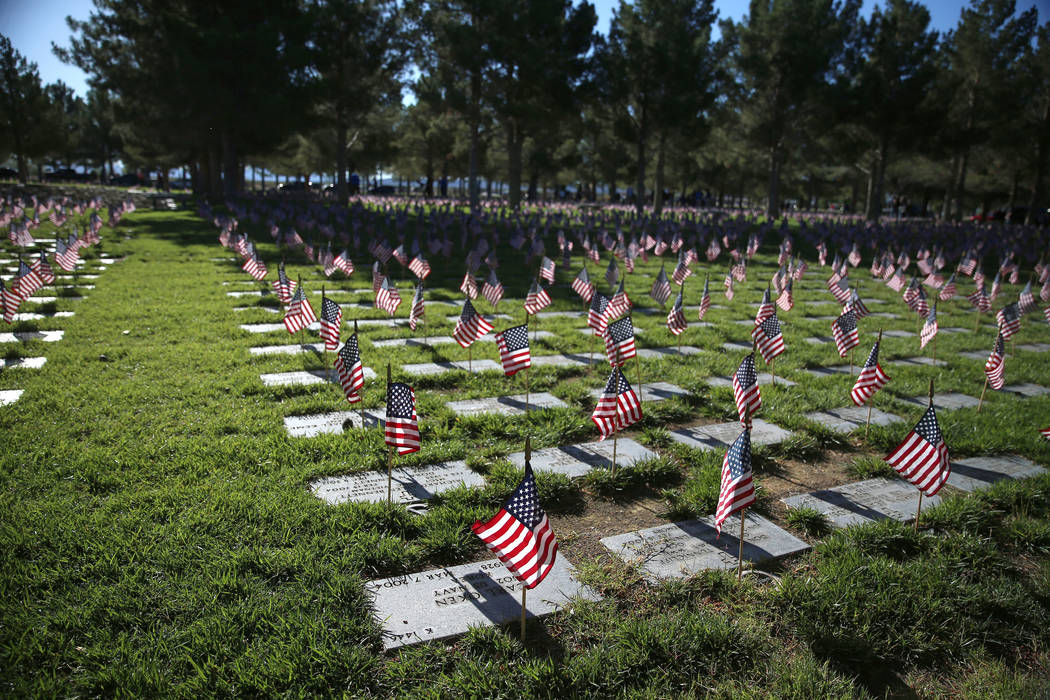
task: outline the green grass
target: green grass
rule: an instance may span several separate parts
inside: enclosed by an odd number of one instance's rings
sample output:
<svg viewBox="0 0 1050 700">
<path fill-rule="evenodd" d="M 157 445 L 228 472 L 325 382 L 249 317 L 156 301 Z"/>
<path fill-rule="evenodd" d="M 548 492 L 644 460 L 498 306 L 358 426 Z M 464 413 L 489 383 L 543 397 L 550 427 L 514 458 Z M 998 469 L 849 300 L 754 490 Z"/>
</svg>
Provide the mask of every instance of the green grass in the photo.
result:
<svg viewBox="0 0 1050 700">
<path fill-rule="evenodd" d="M 237 325 L 278 321 L 271 299 L 227 298 L 246 277 L 217 245 L 215 229 L 188 213 L 136 212 L 115 230 L 103 229 L 103 252 L 126 259 L 103 272 L 85 298 L 26 305 L 24 311 L 75 311 L 75 317 L 22 322 L 19 330 L 66 329 L 62 342 L 5 345 L 5 357 L 47 355 L 43 369 L 0 371 L 0 389 L 26 389 L 19 402 L 0 410 L 0 688 L 9 696 L 234 696 L 323 695 L 440 697 L 711 696 L 877 697 L 911 687 L 924 694 L 1047 694 L 1050 483 L 1045 476 L 946 501 L 923 515 L 923 530 L 887 523 L 832 534 L 812 552 L 783 564 L 781 586 L 763 586 L 714 571 L 656 587 L 619 561 L 589 558 L 573 562 L 605 600 L 582 603 L 532 625 L 524 646 L 510 629 L 480 629 L 458 639 L 383 654 L 363 586 L 370 579 L 490 557 L 468 525 L 491 515 L 521 477 L 506 459 L 531 436 L 533 449 L 596 440 L 589 391 L 605 385 L 606 370 L 535 368 L 529 389 L 554 393 L 569 406 L 525 417 L 457 417 L 445 401 L 524 392 L 524 377 L 491 372 L 410 379 L 418 393 L 424 448 L 398 465 L 462 459 L 487 478 L 485 488 L 446 491 L 420 516 L 383 504 L 325 505 L 306 489 L 313 478 L 386 468 L 386 449 L 377 430 L 290 440 L 283 431 L 283 417 L 347 409 L 338 386 L 264 388 L 259 373 L 323 368 L 317 355 L 250 357 L 250 346 L 291 342 L 284 333 L 251 335 Z M 736 299 L 708 312 L 711 328 L 689 327 L 681 343 L 705 349 L 703 355 L 643 362 L 643 381 L 668 381 L 691 391 L 690 397 L 644 406 L 646 418 L 633 434 L 659 456 L 611 474 L 601 469 L 580 480 L 540 473 L 537 487 L 549 513 L 574 519 L 596 500 L 615 505 L 659 493 L 667 503 L 666 521 L 709 516 L 717 500 L 723 453 L 690 449 L 670 440 L 668 430 L 696 421 L 735 421 L 731 390 L 708 388 L 708 377 L 730 375 L 742 354 L 722 352 L 721 342 L 746 339 L 748 330 L 731 322 L 749 316 L 774 266 L 775 242 L 769 239 Z M 777 361 L 777 373 L 799 384 L 764 388 L 761 417 L 798 433 L 781 446 L 755 449 L 760 512 L 771 512 L 762 480 L 784 473 L 783 460 L 819 463 L 833 450 L 849 452 L 851 478 L 886 474 L 879 461 L 923 411 L 898 399 L 923 394 L 932 375 L 939 390 L 979 394 L 983 363 L 960 358 L 937 370 L 893 363 L 892 358 L 919 355 L 916 339 L 885 339 L 883 365 L 894 379 L 875 399 L 877 407 L 901 416 L 905 424 L 872 428 L 868 444 L 827 433 L 801 417 L 807 412 L 848 405 L 849 376 L 812 378 L 803 368 L 840 362 L 832 346 L 809 345 L 802 337 L 828 334 L 828 323 L 801 318 L 805 301 L 827 299 L 816 265 L 796 291 L 797 309 L 786 316 L 788 352 Z M 1050 451 L 1030 417 L 1050 415 L 1050 397 L 1019 400 L 990 392 L 983 407 L 939 414 L 953 456 L 1010 451 L 1048 465 Z M 379 350 L 372 341 L 411 333 L 368 326 L 361 329 L 363 361 L 382 375 L 388 362 L 399 380 L 403 363 L 468 358 L 460 346 Z M 574 319 L 543 319 L 539 327 L 556 335 L 534 343 L 533 353 L 588 352 L 593 345 Z M 520 299 L 531 273 L 502 248 L 500 275 L 509 292 L 499 310 L 523 321 Z M 1008 382 L 1041 381 L 1050 371 L 1050 356 L 1019 352 L 1007 361 Z M 367 288 L 366 274 L 328 282 L 298 257 L 287 265 L 310 288 Z M 642 348 L 674 345 L 660 314 L 637 316 Z M 456 300 L 462 269 L 436 270 L 427 293 Z M 628 293 L 642 306 L 659 265 L 650 261 L 628 280 Z M 450 334 L 456 307 L 430 303 L 427 333 Z M 939 307 L 943 325 L 973 326 L 961 301 Z M 939 338 L 938 356 L 986 344 L 947 333 Z M 1028 319 L 1016 343 L 1045 341 L 1045 328 Z M 382 407 L 382 383 L 371 382 L 363 394 L 366 409 Z M 555 309 L 582 309 L 568 287 L 555 290 Z M 253 234 L 271 268 L 280 258 L 261 228 Z M 893 299 L 890 291 L 865 282 L 865 298 Z M 473 359 L 497 359 L 489 342 L 473 348 Z M 914 331 L 914 318 L 877 323 Z M 687 281 L 687 303 L 696 303 L 701 285 Z M 371 294 L 339 295 L 338 302 L 371 301 Z M 879 326 L 861 321 L 867 344 Z"/>
</svg>

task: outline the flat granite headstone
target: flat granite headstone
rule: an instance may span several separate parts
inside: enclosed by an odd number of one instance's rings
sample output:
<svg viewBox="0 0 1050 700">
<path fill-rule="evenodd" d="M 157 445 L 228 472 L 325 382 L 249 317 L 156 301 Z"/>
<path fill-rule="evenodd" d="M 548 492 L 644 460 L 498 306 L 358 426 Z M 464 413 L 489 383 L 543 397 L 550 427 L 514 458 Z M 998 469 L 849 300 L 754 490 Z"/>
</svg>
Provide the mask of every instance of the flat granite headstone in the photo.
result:
<svg viewBox="0 0 1050 700">
<path fill-rule="evenodd" d="M 651 359 L 661 359 L 682 356 L 696 355 L 702 353 L 701 349 L 691 346 L 683 346 L 679 347 L 643 348 L 636 349 L 637 354 L 640 358 Z"/>
<path fill-rule="evenodd" d="M 250 333 L 268 333 L 282 331 L 287 333 L 287 329 L 283 323 L 262 323 L 260 324 L 240 324 L 240 328 Z M 316 331 L 320 329 L 320 323 L 316 321 L 305 328 L 305 330 Z"/>
<path fill-rule="evenodd" d="M 32 340 L 38 340 L 44 342 L 58 342 L 64 337 L 64 330 L 56 330 L 54 331 L 32 331 L 9 333 L 0 333 L 0 343 L 26 342 Z"/>
<path fill-rule="evenodd" d="M 392 470 L 391 497 L 395 503 L 408 503 L 430 499 L 442 492 L 461 485 L 478 488 L 484 484 L 483 477 L 467 467 L 464 461 L 460 460 L 422 466 L 397 468 Z M 348 502 L 383 502 L 387 500 L 388 477 L 386 471 L 366 471 L 350 475 L 320 478 L 311 482 L 310 487 L 315 496 L 333 505 Z"/>
<path fill-rule="evenodd" d="M 27 312 L 18 313 L 14 315 L 14 321 L 28 321 L 43 320 L 49 318 L 66 318 L 74 316 L 76 312 L 64 311 L 59 311 L 57 312 L 44 314 Z"/>
<path fill-rule="evenodd" d="M 59 298 L 55 296 L 35 296 L 37 297 L 32 297 L 24 301 L 23 304 L 42 304 L 56 302 Z M 85 297 L 78 296 L 74 297 L 62 297 L 63 300 L 76 301 L 81 300 Z"/>
<path fill-rule="evenodd" d="M 733 341 L 722 343 L 722 347 L 731 352 L 742 351 L 750 351 L 754 348 L 752 343 L 748 343 Z"/>
<path fill-rule="evenodd" d="M 732 377 L 712 377 L 707 380 L 708 385 L 714 387 L 725 387 L 732 388 Z M 771 373 L 762 372 L 757 374 L 757 380 L 760 386 L 772 384 L 773 377 Z M 776 386 L 795 386 L 796 383 L 781 377 L 777 377 L 776 382 Z"/>
<path fill-rule="evenodd" d="M 384 649 L 390 649 L 445 638 L 467 632 L 470 628 L 497 625 L 519 620 L 521 615 L 521 584 L 498 559 L 370 581 L 364 588 L 372 597 L 375 617 L 382 628 Z M 575 568 L 562 556 L 557 556 L 553 566 L 542 582 L 528 592 L 526 600 L 527 617 L 537 618 L 554 612 L 574 598 L 599 601 L 599 595 L 576 580 Z"/>
<path fill-rule="evenodd" d="M 1036 352 L 1045 352 L 1050 351 L 1050 344 L 1037 343 L 1033 344 L 1016 345 L 1016 349 L 1025 351 Z"/>
<path fill-rule="evenodd" d="M 601 539 L 601 543 L 612 552 L 629 563 L 639 562 L 649 579 L 685 578 L 707 569 L 731 569 L 736 567 L 739 548 L 739 516 L 735 515 L 725 519 L 720 536 L 715 528 L 714 517 L 673 523 Z M 746 513 L 744 529 L 743 559 L 749 562 L 760 563 L 808 550 L 809 545 L 759 515 Z"/>
<path fill-rule="evenodd" d="M 909 364 L 921 366 L 946 366 L 947 362 L 927 357 L 913 357 L 909 358 L 898 358 L 893 360 L 893 362 L 898 363 Z"/>
<path fill-rule="evenodd" d="M 593 329 L 589 328 L 580 328 L 576 330 L 583 335 L 593 335 Z M 643 328 L 633 327 L 633 331 L 635 335 L 643 335 L 645 332 Z"/>
<path fill-rule="evenodd" d="M 934 405 L 937 410 L 953 410 L 962 408 L 975 407 L 979 404 L 979 399 L 960 393 L 946 393 L 944 394 L 935 394 L 934 399 Z M 921 396 L 919 397 L 901 397 L 903 401 L 924 407 L 928 406 L 929 402 L 928 396 Z"/>
<path fill-rule="evenodd" d="M 951 334 L 962 333 L 973 333 L 973 330 L 971 329 L 956 327 L 940 327 L 939 330 L 940 333 L 947 333 Z"/>
<path fill-rule="evenodd" d="M 946 484 L 970 492 L 1003 479 L 1016 479 L 1038 475 L 1044 472 L 1044 468 L 1022 457 L 1010 455 L 976 457 L 952 461 L 950 474 Z"/>
<path fill-rule="evenodd" d="M 485 414 L 495 414 L 511 416 L 524 415 L 527 395 L 521 394 L 512 396 L 490 397 L 446 402 L 445 406 L 459 415 L 467 416 Z M 529 394 L 528 411 L 537 411 L 555 407 L 566 407 L 566 403 L 549 393 L 542 392 Z"/>
<path fill-rule="evenodd" d="M 17 368 L 34 369 L 39 369 L 46 363 L 47 357 L 29 357 L 25 358 L 6 358 L 0 359 L 0 367 L 7 369 Z"/>
<path fill-rule="evenodd" d="M 704 425 L 670 431 L 670 436 L 674 441 L 702 450 L 716 450 L 725 449 L 737 439 L 743 430 L 739 421 L 725 423 Z M 756 418 L 752 420 L 751 442 L 753 446 L 777 444 L 791 436 L 790 432 L 760 418 Z"/>
<path fill-rule="evenodd" d="M 911 484 L 899 479 L 876 478 L 832 488 L 784 498 L 780 500 L 790 508 L 810 507 L 822 512 L 828 519 L 831 525 L 838 528 L 880 520 L 889 519 L 905 522 L 913 520 L 918 506 L 919 490 Z M 923 510 L 940 502 L 939 496 L 923 497 Z"/>
<path fill-rule="evenodd" d="M 235 307 L 231 310 L 236 311 L 252 311 L 256 310 L 263 311 L 267 313 L 276 314 L 281 313 L 281 310 L 276 308 L 271 307 L 259 306 L 243 306 L 239 307 Z"/>
<path fill-rule="evenodd" d="M 457 342 L 452 336 L 444 335 L 436 335 L 422 338 L 397 338 L 373 341 L 373 347 L 410 347 L 414 346 L 425 347 L 448 344 Z M 530 340 L 553 337 L 554 333 L 542 330 L 537 330 L 529 332 Z M 495 342 L 493 334 L 488 334 L 479 339 L 479 341 Z"/>
<path fill-rule="evenodd" d="M 12 404 L 17 401 L 24 392 L 24 390 L 0 390 L 0 406 Z"/>
<path fill-rule="evenodd" d="M 835 343 L 834 338 L 826 336 L 818 336 L 816 337 L 809 337 L 803 339 L 810 344 L 824 344 Z"/>
<path fill-rule="evenodd" d="M 902 338 L 911 337 L 915 337 L 917 333 L 913 332 L 904 330 L 896 330 L 892 329 L 890 330 L 885 330 L 882 334 L 886 337 Z"/>
<path fill-rule="evenodd" d="M 959 352 L 958 355 L 966 358 L 986 362 L 990 354 L 990 351 L 986 352 L 978 351 L 966 351 L 964 352 Z"/>
<path fill-rule="evenodd" d="M 1050 393 L 1050 389 L 1043 386 L 1031 383 L 1023 383 L 1021 384 L 1004 386 L 1002 390 L 1016 394 L 1025 397 L 1032 397 L 1044 395 Z"/>
<path fill-rule="evenodd" d="M 535 315 L 538 319 L 551 318 L 581 318 L 586 316 L 586 313 L 581 311 L 541 311 Z"/>
<path fill-rule="evenodd" d="M 580 477 L 597 468 L 612 468 L 613 441 L 611 438 L 604 441 L 533 450 L 531 464 L 535 472 L 545 471 L 559 473 L 571 477 Z M 630 438 L 618 438 L 617 443 L 617 469 L 622 468 L 641 460 L 656 458 L 656 454 Z M 508 459 L 517 467 L 524 469 L 524 452 L 509 454 Z"/>
<path fill-rule="evenodd" d="M 508 314 L 500 313 L 490 314 L 482 313 L 481 315 L 488 319 L 511 320 L 514 318 Z M 451 315 L 446 317 L 446 322 L 454 324 L 460 319 L 460 315 Z"/>
<path fill-rule="evenodd" d="M 409 374 L 430 376 L 458 370 L 471 372 L 490 371 L 502 371 L 502 365 L 490 359 L 476 359 L 469 363 L 465 360 L 461 361 L 451 361 L 432 363 L 407 364 L 402 366 L 402 370 Z"/>
<path fill-rule="evenodd" d="M 283 422 L 289 437 L 312 437 L 324 434 L 342 434 L 348 421 L 353 428 L 361 428 L 361 415 L 358 410 L 342 411 L 323 414 L 292 416 L 285 417 Z M 375 427 L 381 425 L 380 417 L 370 411 L 365 411 L 365 427 Z"/>
<path fill-rule="evenodd" d="M 592 356 L 587 354 L 573 354 L 533 355 L 531 358 L 531 363 L 533 367 L 542 366 L 551 366 L 578 367 L 601 363 L 605 362 L 604 351 L 600 351 Z"/>
<path fill-rule="evenodd" d="M 306 370 L 301 371 L 261 374 L 260 378 L 265 386 L 269 387 L 288 386 L 306 386 L 328 382 L 338 384 L 338 379 L 336 373 L 332 371 L 330 379 L 327 370 Z M 370 368 L 364 367 L 364 375 L 366 379 L 374 378 L 377 374 Z"/>
<path fill-rule="evenodd" d="M 644 402 L 655 402 L 664 400 L 675 397 L 689 397 L 689 392 L 675 385 L 665 382 L 653 382 L 651 383 L 643 383 L 641 399 Z M 597 398 L 602 394 L 603 390 L 599 388 L 591 391 L 590 396 Z"/>
<path fill-rule="evenodd" d="M 867 407 L 850 406 L 809 413 L 805 417 L 821 424 L 835 432 L 845 434 L 864 427 L 867 421 L 868 411 Z M 871 425 L 887 425 L 903 420 L 899 417 L 877 409 L 871 408 Z"/>
<path fill-rule="evenodd" d="M 273 293 L 269 290 L 253 290 L 251 291 L 237 291 L 227 292 L 226 295 L 230 297 L 255 297 L 268 296 Z"/>
<path fill-rule="evenodd" d="M 304 352 L 310 352 L 320 356 L 324 353 L 324 343 L 314 343 L 312 344 L 300 344 L 284 345 L 262 346 L 249 348 L 250 354 L 254 356 L 262 356 L 278 354 L 281 355 L 295 355 Z"/>
<path fill-rule="evenodd" d="M 898 314 L 886 312 L 873 312 L 869 314 L 869 316 L 890 319 L 898 319 L 902 317 Z"/>
<path fill-rule="evenodd" d="M 859 367 L 847 365 L 840 365 L 838 366 L 816 367 L 806 369 L 805 371 L 816 377 L 831 376 L 839 374 L 850 374 L 851 370 L 855 374 L 859 371 Z"/>
</svg>

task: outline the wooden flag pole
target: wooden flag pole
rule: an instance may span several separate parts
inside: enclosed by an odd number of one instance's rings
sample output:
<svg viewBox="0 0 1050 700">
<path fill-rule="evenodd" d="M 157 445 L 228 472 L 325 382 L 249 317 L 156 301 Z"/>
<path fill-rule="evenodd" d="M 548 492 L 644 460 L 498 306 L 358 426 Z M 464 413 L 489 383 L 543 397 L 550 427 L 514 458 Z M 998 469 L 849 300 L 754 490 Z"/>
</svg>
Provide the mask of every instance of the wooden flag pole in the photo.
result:
<svg viewBox="0 0 1050 700">
<path fill-rule="evenodd" d="M 366 427 L 365 422 L 365 415 L 363 405 L 363 395 L 359 401 L 359 407 L 361 423 L 361 428 L 363 429 Z M 358 323 L 356 318 L 354 321 L 354 335 L 356 339 L 358 332 Z"/>
<path fill-rule="evenodd" d="M 870 423 L 872 410 L 875 394 L 872 394 L 868 401 L 868 405 L 867 418 L 865 430 L 865 440 L 867 440 L 870 427 Z M 881 341 L 884 329 L 880 328 L 877 344 L 881 345 Z"/>
<path fill-rule="evenodd" d="M 775 357 L 769 361 L 771 373 L 771 381 L 772 385 L 776 386 L 775 361 Z"/>
<path fill-rule="evenodd" d="M 638 384 L 638 399 L 640 405 L 643 401 L 642 378 L 640 363 L 640 359 L 638 355 L 636 349 L 636 356 L 635 354 L 637 372 Z M 617 359 L 619 352 L 617 349 Z"/>
<path fill-rule="evenodd" d="M 981 312 L 979 308 L 978 308 L 976 312 L 976 320 L 974 330 L 975 334 L 979 329 L 980 323 L 980 316 Z"/>
<path fill-rule="evenodd" d="M 526 637 L 526 617 L 527 613 L 526 604 L 526 595 L 527 589 L 522 583 L 521 619 L 520 622 L 520 638 L 523 643 Z M 525 453 L 525 463 L 527 466 L 531 464 L 531 436 L 526 434 Z"/>
<path fill-rule="evenodd" d="M 921 488 L 920 490 L 914 526 L 914 532 L 918 531 L 923 495 Z M 929 404 L 932 408 L 934 400 L 934 381 L 931 377 L 929 385 Z"/>
<path fill-rule="evenodd" d="M 617 450 L 618 430 L 614 430 L 613 434 L 614 438 L 613 446 L 612 465 L 612 475 L 615 479 L 617 468 Z M 614 359 L 618 366 L 620 362 L 620 351 L 617 346 Z M 617 371 L 622 372 L 621 368 L 617 367 Z M 640 390 L 639 393 L 639 402 L 641 401 L 640 396 Z"/>
<path fill-rule="evenodd" d="M 979 404 L 977 408 L 977 412 L 979 413 L 981 409 L 983 403 L 983 399 L 987 388 L 989 383 L 989 379 L 987 375 L 986 376 L 980 397 Z"/>
<path fill-rule="evenodd" d="M 392 470 L 394 454 L 394 450 L 392 446 L 388 446 L 388 504 L 392 503 Z M 388 362 L 387 369 L 387 408 L 389 412 L 391 376 L 391 366 Z"/>
<path fill-rule="evenodd" d="M 468 371 L 472 371 L 472 350 L 473 340 L 468 347 Z"/>
<path fill-rule="evenodd" d="M 738 543 L 738 566 L 737 568 L 738 582 L 742 580 L 742 562 L 744 538 L 744 532 L 746 513 L 746 507 L 740 510 L 740 531 Z M 750 430 L 752 423 L 749 405 L 745 403 L 745 429 Z"/>
<path fill-rule="evenodd" d="M 851 378 L 852 376 L 854 365 L 854 348 L 851 348 L 850 353 L 850 367 L 849 374 Z"/>
<path fill-rule="evenodd" d="M 530 397 L 529 380 L 529 369 L 527 366 L 524 370 L 525 382 L 525 394 L 526 398 L 525 402 L 525 406 L 526 418 L 529 414 L 529 401 Z"/>
</svg>

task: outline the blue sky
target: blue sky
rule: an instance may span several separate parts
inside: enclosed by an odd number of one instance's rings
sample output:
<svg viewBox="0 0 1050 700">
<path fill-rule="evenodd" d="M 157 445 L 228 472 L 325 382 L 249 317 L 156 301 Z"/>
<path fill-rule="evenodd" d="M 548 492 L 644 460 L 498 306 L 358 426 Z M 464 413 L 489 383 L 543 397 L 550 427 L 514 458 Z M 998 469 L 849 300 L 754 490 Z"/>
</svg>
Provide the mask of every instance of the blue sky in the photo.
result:
<svg viewBox="0 0 1050 700">
<path fill-rule="evenodd" d="M 62 64 L 51 52 L 51 44 L 68 45 L 69 30 L 64 21 L 67 14 L 79 19 L 88 18 L 93 6 L 92 0 L 0 0 L 0 32 L 10 38 L 15 48 L 31 61 L 37 63 L 42 80 L 46 83 L 61 80 L 71 86 L 78 94 L 83 95 L 87 89 L 85 74 L 75 67 Z M 954 28 L 964 3 L 960 0 L 927 0 L 926 5 L 930 10 L 932 27 L 942 32 Z M 740 20 L 748 11 L 749 0 L 715 0 L 721 16 Z M 593 0 L 599 15 L 598 29 L 603 33 L 607 31 L 614 8 L 619 7 L 619 0 Z M 1040 22 L 1050 21 L 1050 0 L 1017 0 L 1017 7 L 1022 10 L 1036 5 L 1040 14 Z M 864 0 L 865 15 L 877 4 L 876 0 Z"/>
</svg>

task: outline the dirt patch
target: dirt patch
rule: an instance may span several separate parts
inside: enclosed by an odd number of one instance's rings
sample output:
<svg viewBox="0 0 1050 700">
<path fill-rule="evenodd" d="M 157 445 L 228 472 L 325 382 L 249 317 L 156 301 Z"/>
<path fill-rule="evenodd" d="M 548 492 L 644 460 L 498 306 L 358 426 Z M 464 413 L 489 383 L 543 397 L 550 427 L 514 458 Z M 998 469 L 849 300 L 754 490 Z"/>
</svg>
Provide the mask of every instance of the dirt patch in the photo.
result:
<svg viewBox="0 0 1050 700">
<path fill-rule="evenodd" d="M 559 541 L 559 552 L 564 553 L 570 561 L 575 562 L 608 554 L 608 550 L 600 543 L 600 538 L 665 524 L 669 521 L 661 515 L 666 512 L 666 505 L 661 499 L 649 496 L 625 502 L 614 502 L 585 493 L 583 507 L 580 512 L 569 515 L 548 514 L 552 526 Z"/>
</svg>

